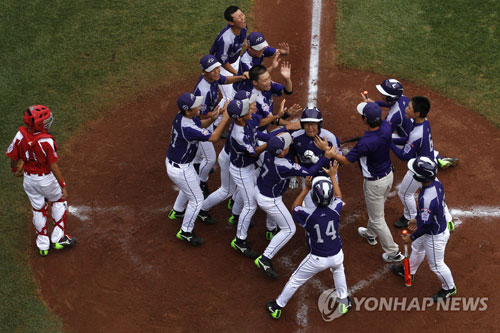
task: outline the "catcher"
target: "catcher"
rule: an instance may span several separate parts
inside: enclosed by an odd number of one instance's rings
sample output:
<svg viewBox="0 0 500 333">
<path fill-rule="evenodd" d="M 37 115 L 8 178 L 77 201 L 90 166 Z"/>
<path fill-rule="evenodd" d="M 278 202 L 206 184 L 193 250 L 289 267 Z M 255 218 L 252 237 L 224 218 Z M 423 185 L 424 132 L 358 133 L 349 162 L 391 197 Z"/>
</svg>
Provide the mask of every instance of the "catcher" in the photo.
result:
<svg viewBox="0 0 500 333">
<path fill-rule="evenodd" d="M 53 120 L 52 112 L 44 105 L 34 105 L 27 108 L 23 118 L 26 127 L 21 126 L 5 154 L 11 159 L 11 169 L 15 176 L 20 177 L 24 175 L 23 186 L 32 206 L 33 212 L 33 222 L 37 235 L 36 242 L 40 255 L 47 256 L 51 241 L 53 244 L 53 248 L 58 250 L 73 246 L 77 240 L 66 233 L 67 204 L 66 199 L 68 195 L 65 182 L 57 163 L 58 159 L 56 141 L 49 133 Z M 50 203 L 51 209 L 51 215 L 55 226 L 49 239 L 46 223 Z"/>
</svg>

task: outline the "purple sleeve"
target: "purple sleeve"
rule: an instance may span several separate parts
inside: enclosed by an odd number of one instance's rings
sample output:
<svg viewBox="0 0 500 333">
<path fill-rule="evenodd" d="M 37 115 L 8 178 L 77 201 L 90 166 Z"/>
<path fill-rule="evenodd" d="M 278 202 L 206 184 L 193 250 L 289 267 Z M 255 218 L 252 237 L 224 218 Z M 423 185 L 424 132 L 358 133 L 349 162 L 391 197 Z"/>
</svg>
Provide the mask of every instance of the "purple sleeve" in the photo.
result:
<svg viewBox="0 0 500 333">
<path fill-rule="evenodd" d="M 365 144 L 361 141 L 359 141 L 353 149 L 345 156 L 348 161 L 352 163 L 358 160 L 362 157 L 366 155 L 367 151 Z"/>
<path fill-rule="evenodd" d="M 226 76 L 225 76 L 221 74 L 220 73 L 220 77 L 218 81 L 219 84 L 226 84 Z"/>
<path fill-rule="evenodd" d="M 270 57 L 274 55 L 276 51 L 276 49 L 269 46 L 264 50 L 263 55 L 265 57 Z"/>
<path fill-rule="evenodd" d="M 281 96 L 285 87 L 284 85 L 275 82 L 271 82 L 271 91 L 274 96 Z"/>
<path fill-rule="evenodd" d="M 300 176 L 304 177 L 309 176 L 315 176 L 321 169 L 323 167 L 327 166 L 329 159 L 323 156 L 310 168 L 305 168 L 296 163 L 292 165 L 297 166 L 295 169 L 291 169 L 288 176 Z"/>
<path fill-rule="evenodd" d="M 185 138 L 190 141 L 208 141 L 210 138 L 212 133 L 208 130 L 204 128 L 203 128 L 184 127 L 186 128 L 183 128 L 183 133 Z"/>
<path fill-rule="evenodd" d="M 303 227 L 305 227 L 307 223 L 307 220 L 309 216 L 304 210 L 302 206 L 295 206 L 292 213 L 295 220 L 298 223 Z"/>
<path fill-rule="evenodd" d="M 266 142 L 272 137 L 277 135 L 278 134 L 286 131 L 286 127 L 282 127 L 280 128 L 275 130 L 269 133 L 266 133 L 259 130 L 257 130 L 257 138 L 262 141 L 266 141 Z"/>
<path fill-rule="evenodd" d="M 376 104 L 380 106 L 378 107 L 384 107 L 389 108 L 392 106 L 387 103 L 382 101 L 375 101 Z"/>
</svg>

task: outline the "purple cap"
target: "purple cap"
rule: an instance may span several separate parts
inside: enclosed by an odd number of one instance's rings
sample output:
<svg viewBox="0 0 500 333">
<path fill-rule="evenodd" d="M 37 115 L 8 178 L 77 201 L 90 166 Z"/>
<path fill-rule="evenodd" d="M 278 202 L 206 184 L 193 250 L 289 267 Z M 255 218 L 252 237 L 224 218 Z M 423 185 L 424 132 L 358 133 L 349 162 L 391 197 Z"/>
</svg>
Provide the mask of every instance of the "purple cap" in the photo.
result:
<svg viewBox="0 0 500 333">
<path fill-rule="evenodd" d="M 280 154 L 284 150 L 288 148 L 292 142 L 292 138 L 290 134 L 288 132 L 284 132 L 280 135 L 271 137 L 268 141 L 267 144 L 267 150 L 272 154 L 276 156 Z"/>
<path fill-rule="evenodd" d="M 213 55 L 205 55 L 201 58 L 200 63 L 200 64 L 202 71 L 207 72 L 207 73 L 212 71 L 217 67 L 221 66 L 221 65 Z"/>
<path fill-rule="evenodd" d="M 243 90 L 242 90 L 240 91 L 239 91 L 235 94 L 234 99 L 240 100 L 244 100 L 248 99 L 250 104 L 256 101 L 257 97 L 257 95 L 247 91 Z"/>
<path fill-rule="evenodd" d="M 228 106 L 227 111 L 230 117 L 234 119 L 245 116 L 249 111 L 249 104 L 248 100 L 241 100 L 233 99 L 233 100 L 229 102 Z"/>
<path fill-rule="evenodd" d="M 195 108 L 201 105 L 203 98 L 202 96 L 195 96 L 194 94 L 190 93 L 184 93 L 177 99 L 177 104 L 179 108 L 179 110 L 184 111 L 186 111 L 190 109 Z"/>
<path fill-rule="evenodd" d="M 257 51 L 259 51 L 263 49 L 268 46 L 268 44 L 265 38 L 262 33 L 257 32 L 253 32 L 248 35 L 247 39 L 248 41 L 248 45 L 253 49 Z"/>
<path fill-rule="evenodd" d="M 363 102 L 358 104 L 357 109 L 358 113 L 359 113 L 367 118 L 368 120 L 373 121 L 381 119 L 382 113 L 382 112 L 380 108 L 376 103 L 371 102 L 369 103 Z"/>
</svg>

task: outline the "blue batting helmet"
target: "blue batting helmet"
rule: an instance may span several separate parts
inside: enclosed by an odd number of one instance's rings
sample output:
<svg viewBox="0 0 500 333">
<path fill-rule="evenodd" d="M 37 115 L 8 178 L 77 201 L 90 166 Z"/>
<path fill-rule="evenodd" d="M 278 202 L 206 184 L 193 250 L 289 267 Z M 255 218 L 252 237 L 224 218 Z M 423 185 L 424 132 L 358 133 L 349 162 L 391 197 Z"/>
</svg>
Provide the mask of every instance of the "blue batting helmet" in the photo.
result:
<svg viewBox="0 0 500 333">
<path fill-rule="evenodd" d="M 304 123 L 310 122 L 317 123 L 318 123 L 318 128 L 320 129 L 321 128 L 323 119 L 320 110 L 316 107 L 306 107 L 302 112 L 301 119 L 300 119 L 302 130 L 304 127 Z"/>
<path fill-rule="evenodd" d="M 403 86 L 398 80 L 394 79 L 385 79 L 380 85 L 376 85 L 377 90 L 383 95 L 386 96 L 386 100 L 388 103 L 397 101 L 402 95 L 404 90 Z"/>
<path fill-rule="evenodd" d="M 329 177 L 322 176 L 318 176 L 313 179 L 312 186 L 312 192 L 311 196 L 313 201 L 316 205 L 320 207 L 324 207 L 329 205 L 334 195 L 333 185 Z"/>
<path fill-rule="evenodd" d="M 420 182 L 432 182 L 435 178 L 437 174 L 438 168 L 437 164 L 433 160 L 428 157 L 424 156 L 419 156 L 421 157 L 414 158 L 408 161 L 408 167 L 410 171 L 414 174 L 414 179 Z"/>
</svg>

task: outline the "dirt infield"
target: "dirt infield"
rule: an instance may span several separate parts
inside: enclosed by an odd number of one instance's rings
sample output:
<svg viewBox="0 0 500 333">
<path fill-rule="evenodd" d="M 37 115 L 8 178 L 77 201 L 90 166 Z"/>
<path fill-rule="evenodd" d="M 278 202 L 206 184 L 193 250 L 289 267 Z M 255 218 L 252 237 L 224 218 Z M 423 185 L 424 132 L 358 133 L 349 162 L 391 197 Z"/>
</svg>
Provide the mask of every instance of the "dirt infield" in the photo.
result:
<svg viewBox="0 0 500 333">
<path fill-rule="evenodd" d="M 75 331 L 182 331 L 249 330 L 312 331 L 335 328 L 379 331 L 406 322 L 404 328 L 417 331 L 422 329 L 492 331 L 500 327 L 498 316 L 500 291 L 490 278 L 500 274 L 497 230 L 499 218 L 463 217 L 448 243 L 446 261 L 453 273 L 458 289 L 458 297 L 488 297 L 487 312 L 437 311 L 432 307 L 422 312 L 375 311 L 353 310 L 343 317 L 330 323 L 323 321 L 316 305 L 323 288 L 333 288 L 331 273 L 323 272 L 303 286 L 290 301 L 279 321 L 272 320 L 265 309 L 265 303 L 278 295 L 291 273 L 306 254 L 304 233 L 299 229 L 293 239 L 280 252 L 273 262 L 281 277 L 271 282 L 251 261 L 236 253 L 229 245 L 235 234 L 235 228 L 225 223 L 230 213 L 221 205 L 211 212 L 219 221 L 214 227 L 197 223 L 195 230 L 206 241 L 200 248 L 193 248 L 175 238 L 181 222 L 168 220 L 167 215 L 177 195 L 166 173 L 164 162 L 169 141 L 171 122 L 177 110 L 175 102 L 179 94 L 192 89 L 197 78 L 189 80 L 159 89 L 88 125 L 88 130 L 67 145 L 61 161 L 70 195 L 69 231 L 80 240 L 76 247 L 63 253 L 51 253 L 46 259 L 33 255 L 32 264 L 43 298 L 53 312 L 63 319 L 65 329 Z M 460 158 L 460 166 L 439 173 L 450 209 L 469 211 L 472 206 L 499 206 L 500 189 L 496 171 L 499 155 L 500 131 L 469 110 L 423 87 L 402 80 L 407 96 L 424 95 L 430 98 L 432 105 L 430 117 L 436 149 L 446 155 Z M 439 282 L 425 262 L 419 270 L 413 288 L 406 288 L 400 279 L 388 272 L 379 246 L 371 247 L 356 234 L 357 227 L 365 225 L 367 219 L 362 189 L 362 177 L 357 166 L 341 167 L 339 178 L 346 206 L 343 211 L 341 235 L 344 245 L 346 278 L 349 288 L 355 287 L 355 297 L 428 297 L 439 289 Z M 359 100 L 359 92 L 367 89 L 375 97 L 375 86 L 386 77 L 334 66 L 335 51 L 331 45 L 335 35 L 335 10 L 333 1 L 325 1 L 323 5 L 318 106 L 324 113 L 324 126 L 342 139 L 362 134 L 362 128 L 355 107 Z M 255 30 L 263 32 L 272 45 L 285 40 L 290 44 L 294 93 L 287 103 L 306 104 L 309 57 L 311 8 L 308 0 L 269 3 L 259 0 L 254 5 Z M 254 218 L 258 225 L 249 231 L 249 239 L 259 252 L 266 247 L 264 215 L 259 209 Z M 386 203 L 386 218 L 396 239 L 398 232 L 391 224 L 401 215 L 402 206 L 395 195 Z M 394 155 L 395 185 L 399 184 L 407 168 Z M 210 177 L 210 188 L 215 189 L 220 181 L 217 172 Z M 291 203 L 298 191 L 285 194 L 285 202 Z M 280 83 L 279 73 L 275 72 L 273 78 Z"/>
</svg>

